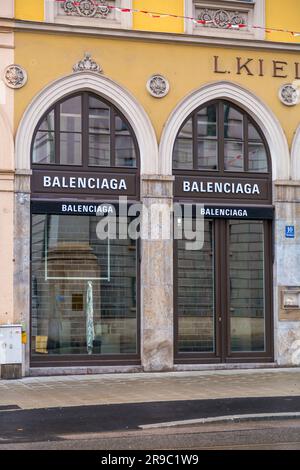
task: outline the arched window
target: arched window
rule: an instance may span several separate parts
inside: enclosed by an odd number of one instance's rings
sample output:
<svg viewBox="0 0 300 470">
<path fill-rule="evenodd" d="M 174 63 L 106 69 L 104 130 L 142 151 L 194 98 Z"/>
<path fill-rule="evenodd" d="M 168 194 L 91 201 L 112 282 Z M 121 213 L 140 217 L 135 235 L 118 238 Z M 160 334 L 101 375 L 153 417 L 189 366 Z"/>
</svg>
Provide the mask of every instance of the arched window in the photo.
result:
<svg viewBox="0 0 300 470">
<path fill-rule="evenodd" d="M 179 235 L 174 242 L 174 260 L 175 360 L 179 362 L 228 362 L 273 361 L 272 336 L 272 220 L 273 216 L 271 166 L 270 152 L 262 132 L 252 118 L 242 109 L 226 100 L 215 100 L 197 108 L 183 123 L 176 138 L 173 151 L 174 196 L 181 209 L 175 220 Z M 193 211 L 186 212 L 186 206 L 194 205 Z M 189 240 L 195 240 L 196 233 L 199 241 L 193 245 Z"/>
<path fill-rule="evenodd" d="M 269 173 L 269 165 L 268 149 L 261 131 L 249 115 L 238 107 L 226 101 L 218 100 L 201 107 L 194 111 L 183 124 L 176 138 L 173 156 L 173 170 L 179 170 L 208 171 L 213 171 L 219 174 L 238 173 L 247 173 L 250 177 L 255 173 Z"/>
<path fill-rule="evenodd" d="M 46 165 L 77 166 L 82 170 L 94 167 L 101 167 L 112 168 L 116 167 L 127 168 L 137 168 L 138 154 L 137 143 L 132 130 L 125 117 L 112 105 L 105 100 L 91 93 L 84 92 L 79 94 L 74 94 L 55 104 L 42 118 L 38 126 L 33 140 L 32 151 L 32 165 Z"/>
</svg>

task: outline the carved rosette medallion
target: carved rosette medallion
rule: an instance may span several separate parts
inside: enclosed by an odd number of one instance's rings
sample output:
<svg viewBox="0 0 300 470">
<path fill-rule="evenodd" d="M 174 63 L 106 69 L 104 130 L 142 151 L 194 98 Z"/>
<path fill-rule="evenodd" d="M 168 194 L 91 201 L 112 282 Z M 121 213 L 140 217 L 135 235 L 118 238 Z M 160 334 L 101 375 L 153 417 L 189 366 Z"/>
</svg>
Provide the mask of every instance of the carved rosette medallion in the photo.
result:
<svg viewBox="0 0 300 470">
<path fill-rule="evenodd" d="M 155 74 L 151 76 L 147 82 L 146 87 L 148 91 L 153 97 L 158 98 L 162 98 L 168 94 L 170 87 L 168 80 L 166 78 L 159 74 Z"/>
<path fill-rule="evenodd" d="M 280 87 L 279 92 L 279 98 L 282 103 L 287 106 L 293 106 L 299 103 L 300 101 L 300 91 L 297 87 L 292 84 L 285 84 Z"/>
<path fill-rule="evenodd" d="M 207 26 L 223 29 L 229 27 L 229 25 L 233 25 L 246 24 L 247 16 L 243 13 L 236 11 L 232 11 L 220 9 L 210 9 L 206 8 L 198 10 L 198 19 L 207 22 Z"/>
<path fill-rule="evenodd" d="M 102 69 L 100 65 L 95 62 L 91 57 L 91 54 L 87 53 L 85 53 L 85 55 L 83 59 L 76 63 L 73 67 L 73 72 L 84 72 L 88 71 L 97 73 L 101 73 Z"/>
<path fill-rule="evenodd" d="M 11 88 L 16 89 L 23 87 L 26 84 L 27 80 L 27 74 L 25 70 L 20 66 L 16 64 L 13 64 L 5 68 L 4 73 L 4 80 L 6 85 Z"/>
<path fill-rule="evenodd" d="M 105 19 L 112 12 L 108 5 L 106 0 L 76 0 L 78 1 L 72 0 L 65 0 L 61 5 L 64 11 L 67 15 L 85 17 L 85 18 L 92 17 L 99 17 Z"/>
</svg>

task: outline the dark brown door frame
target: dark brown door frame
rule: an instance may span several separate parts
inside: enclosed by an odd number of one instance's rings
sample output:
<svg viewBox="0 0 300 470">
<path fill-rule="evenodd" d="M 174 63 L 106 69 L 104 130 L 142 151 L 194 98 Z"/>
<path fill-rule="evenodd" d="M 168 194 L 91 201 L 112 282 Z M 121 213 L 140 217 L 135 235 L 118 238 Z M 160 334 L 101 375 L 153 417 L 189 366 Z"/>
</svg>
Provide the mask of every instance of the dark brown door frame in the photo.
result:
<svg viewBox="0 0 300 470">
<path fill-rule="evenodd" d="M 221 361 L 220 353 L 222 349 L 220 330 L 217 323 L 217 316 L 215 315 L 214 327 L 215 343 L 215 351 L 208 353 L 201 353 L 197 354 L 193 353 L 179 353 L 178 348 L 178 318 L 179 320 L 177 299 L 178 293 L 178 274 L 177 270 L 178 262 L 178 244 L 177 240 L 174 240 L 173 259 L 173 274 L 174 284 L 173 293 L 174 291 L 173 300 L 174 322 L 174 357 L 175 363 L 196 363 L 200 362 L 211 363 L 220 363 Z M 212 235 L 213 244 L 212 248 L 213 250 L 214 272 L 214 298 L 215 312 L 220 308 L 220 302 L 221 294 L 216 290 L 220 288 L 220 282 L 216 281 L 220 276 L 220 270 L 216 262 L 220 253 L 220 231 L 217 224 L 211 219 L 213 221 L 212 225 L 213 237 Z"/>
<path fill-rule="evenodd" d="M 214 267 L 215 287 L 215 353 L 179 353 L 178 348 L 178 308 L 177 304 L 178 286 L 178 278 L 177 274 L 178 258 L 177 241 L 174 239 L 174 343 L 175 363 L 238 363 L 269 362 L 273 361 L 273 320 L 272 316 L 273 308 L 272 285 L 272 222 L 267 220 L 263 221 L 264 231 L 264 282 L 265 304 L 265 344 L 266 348 L 265 352 L 251 352 L 249 353 L 231 352 L 230 338 L 229 291 L 230 293 L 229 278 L 229 222 L 225 219 L 214 219 L 213 230 Z"/>
<path fill-rule="evenodd" d="M 273 361 L 274 352 L 273 349 L 273 307 L 272 270 L 273 266 L 272 253 L 272 221 L 265 220 L 263 221 L 264 247 L 264 287 L 265 327 L 265 352 L 231 352 L 230 335 L 230 301 L 229 294 L 230 290 L 229 259 L 230 255 L 229 250 L 229 222 L 227 225 L 225 234 L 226 254 L 226 282 L 227 286 L 226 291 L 226 298 L 224 304 L 227 311 L 226 320 L 226 342 L 224 352 L 224 362 L 232 363 L 239 362 L 269 362 Z"/>
</svg>

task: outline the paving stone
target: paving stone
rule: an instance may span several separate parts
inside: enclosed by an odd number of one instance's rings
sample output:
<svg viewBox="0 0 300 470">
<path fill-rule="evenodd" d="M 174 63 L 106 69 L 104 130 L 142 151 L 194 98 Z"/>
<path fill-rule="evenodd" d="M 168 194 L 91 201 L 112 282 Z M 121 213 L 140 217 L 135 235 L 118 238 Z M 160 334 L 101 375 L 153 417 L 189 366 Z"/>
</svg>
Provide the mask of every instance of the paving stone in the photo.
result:
<svg viewBox="0 0 300 470">
<path fill-rule="evenodd" d="M 168 373 L 164 374 L 124 374 L 80 376 L 53 377 L 49 376 L 41 377 L 31 377 L 13 381 L 0 380 L 0 399 L 1 405 L 16 405 L 25 409 L 59 406 L 68 406 L 94 404 L 125 403 L 178 400 L 223 398 L 230 397 L 248 397 L 300 395 L 300 369 L 263 370 L 197 371 Z"/>
</svg>

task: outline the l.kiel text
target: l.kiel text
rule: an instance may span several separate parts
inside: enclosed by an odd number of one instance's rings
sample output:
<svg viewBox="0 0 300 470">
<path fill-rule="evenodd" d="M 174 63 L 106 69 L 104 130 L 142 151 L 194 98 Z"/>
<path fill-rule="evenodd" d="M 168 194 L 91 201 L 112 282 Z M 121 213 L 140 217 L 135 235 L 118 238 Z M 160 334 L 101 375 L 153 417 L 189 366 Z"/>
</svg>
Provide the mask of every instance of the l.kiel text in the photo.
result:
<svg viewBox="0 0 300 470">
<path fill-rule="evenodd" d="M 296 80 L 300 79 L 300 62 L 288 62 L 284 60 L 275 60 L 267 61 L 261 58 L 236 57 L 230 60 L 230 64 L 219 56 L 213 56 L 213 72 L 217 74 L 230 74 L 254 76 L 259 77 L 263 77 L 270 73 L 273 78 L 289 78 L 292 80 Z"/>
</svg>

